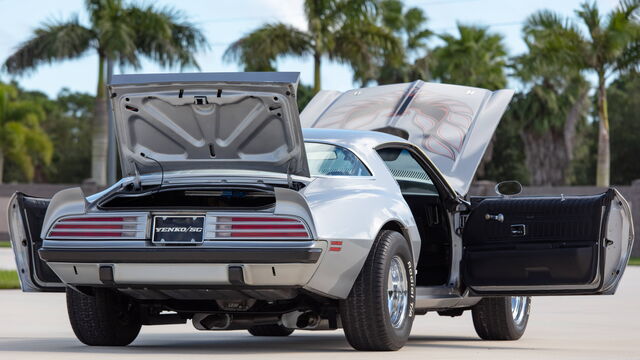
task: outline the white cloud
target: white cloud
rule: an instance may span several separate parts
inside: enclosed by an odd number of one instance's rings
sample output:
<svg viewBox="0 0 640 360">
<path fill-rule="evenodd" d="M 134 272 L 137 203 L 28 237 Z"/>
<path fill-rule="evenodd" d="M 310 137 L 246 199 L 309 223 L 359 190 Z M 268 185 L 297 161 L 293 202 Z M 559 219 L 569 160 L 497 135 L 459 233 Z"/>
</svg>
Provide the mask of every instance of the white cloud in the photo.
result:
<svg viewBox="0 0 640 360">
<path fill-rule="evenodd" d="M 306 30 L 308 26 L 304 13 L 303 4 L 303 0 L 258 0 L 262 5 L 272 10 L 270 13 L 277 14 L 274 20 L 278 20 L 292 25 L 302 30 Z"/>
</svg>

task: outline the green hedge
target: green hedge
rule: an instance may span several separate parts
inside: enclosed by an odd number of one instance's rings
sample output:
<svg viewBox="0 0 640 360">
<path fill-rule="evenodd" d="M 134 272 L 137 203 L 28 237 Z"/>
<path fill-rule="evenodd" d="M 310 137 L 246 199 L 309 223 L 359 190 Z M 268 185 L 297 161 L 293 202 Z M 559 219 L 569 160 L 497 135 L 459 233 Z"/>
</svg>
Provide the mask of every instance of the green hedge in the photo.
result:
<svg viewBox="0 0 640 360">
<path fill-rule="evenodd" d="M 0 289 L 19 289 L 20 285 L 17 273 L 15 270 L 0 270 Z"/>
</svg>

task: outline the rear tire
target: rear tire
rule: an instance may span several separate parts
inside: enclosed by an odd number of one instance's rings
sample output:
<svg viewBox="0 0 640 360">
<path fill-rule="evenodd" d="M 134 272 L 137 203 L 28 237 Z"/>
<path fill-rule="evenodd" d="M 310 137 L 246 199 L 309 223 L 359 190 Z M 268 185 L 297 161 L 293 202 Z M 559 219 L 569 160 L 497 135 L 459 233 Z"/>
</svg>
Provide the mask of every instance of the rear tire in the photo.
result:
<svg viewBox="0 0 640 360">
<path fill-rule="evenodd" d="M 294 329 L 287 328 L 283 326 L 276 324 L 270 325 L 257 325 L 250 328 L 248 330 L 249 333 L 254 336 L 262 336 L 279 337 L 283 337 L 291 335 L 294 331 Z"/>
<path fill-rule="evenodd" d="M 93 296 L 86 295 L 75 290 L 67 288 L 66 293 L 68 314 L 72 328 L 76 336 L 82 343 L 92 346 L 126 346 L 135 340 L 141 328 L 141 321 L 137 305 L 129 298 L 110 289 L 96 288 Z"/>
<path fill-rule="evenodd" d="M 485 298 L 472 308 L 472 315 L 474 327 L 479 337 L 485 340 L 517 340 L 521 338 L 525 331 L 528 323 L 531 303 L 531 297 L 501 297 Z"/>
<path fill-rule="evenodd" d="M 378 236 L 353 287 L 347 299 L 341 300 L 339 305 L 342 324 L 346 337 L 351 346 L 357 350 L 376 351 L 393 351 L 402 348 L 409 337 L 414 317 L 415 295 L 415 276 L 411 250 L 407 241 L 401 234 L 393 231 L 382 231 Z"/>
</svg>

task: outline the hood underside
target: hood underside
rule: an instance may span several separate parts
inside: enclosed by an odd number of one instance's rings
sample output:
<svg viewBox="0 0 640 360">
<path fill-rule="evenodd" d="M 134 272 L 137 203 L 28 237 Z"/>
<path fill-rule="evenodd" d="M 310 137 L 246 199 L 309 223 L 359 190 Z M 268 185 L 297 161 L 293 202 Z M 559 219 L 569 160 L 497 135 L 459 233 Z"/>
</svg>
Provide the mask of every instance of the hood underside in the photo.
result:
<svg viewBox="0 0 640 360">
<path fill-rule="evenodd" d="M 328 128 L 358 130 L 373 130 L 386 129 L 387 132 L 398 133 L 406 132 L 409 136 L 408 140 L 422 148 L 455 190 L 462 195 L 466 195 L 479 165 L 497 126 L 513 95 L 513 90 L 490 91 L 485 89 L 461 86 L 431 83 L 417 81 L 412 83 L 389 85 L 352 90 L 342 93 L 334 91 L 322 91 L 315 96 L 299 117 L 304 128 Z"/>
<path fill-rule="evenodd" d="M 116 126 L 123 175 L 128 176 L 163 171 L 214 169 L 230 169 L 264 171 L 309 176 L 295 96 L 299 73 L 181 73 L 168 74 L 115 75 L 109 87 Z"/>
</svg>

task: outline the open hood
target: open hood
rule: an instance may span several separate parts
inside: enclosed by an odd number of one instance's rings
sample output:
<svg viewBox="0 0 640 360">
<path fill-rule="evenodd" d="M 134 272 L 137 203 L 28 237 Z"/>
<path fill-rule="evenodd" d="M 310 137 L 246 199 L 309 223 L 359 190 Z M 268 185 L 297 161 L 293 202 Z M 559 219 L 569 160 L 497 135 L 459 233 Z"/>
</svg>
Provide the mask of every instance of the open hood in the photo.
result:
<svg viewBox="0 0 640 360">
<path fill-rule="evenodd" d="M 232 169 L 276 172 L 309 177 L 295 95 L 299 77 L 298 73 L 245 73 L 197 73 L 118 75 L 114 76 L 109 88 L 114 114 L 123 175 L 127 176 L 162 171 L 212 169 Z"/>
<path fill-rule="evenodd" d="M 302 126 L 314 128 L 333 128 L 357 130 L 375 130 L 387 128 L 398 128 L 407 132 L 411 142 L 421 147 L 455 190 L 461 195 L 466 196 L 479 164 L 490 142 L 496 128 L 513 95 L 513 90 L 490 91 L 478 88 L 416 81 L 412 83 L 389 85 L 352 90 L 343 93 L 326 91 L 318 93 L 300 115 Z"/>
</svg>

